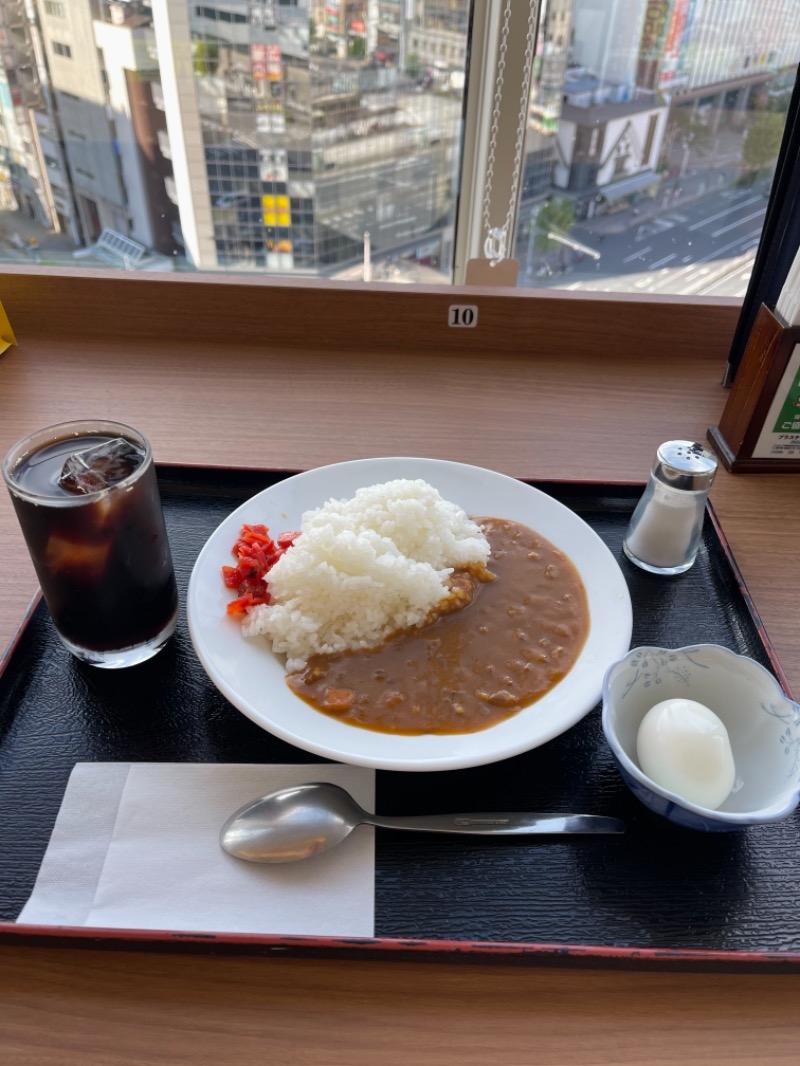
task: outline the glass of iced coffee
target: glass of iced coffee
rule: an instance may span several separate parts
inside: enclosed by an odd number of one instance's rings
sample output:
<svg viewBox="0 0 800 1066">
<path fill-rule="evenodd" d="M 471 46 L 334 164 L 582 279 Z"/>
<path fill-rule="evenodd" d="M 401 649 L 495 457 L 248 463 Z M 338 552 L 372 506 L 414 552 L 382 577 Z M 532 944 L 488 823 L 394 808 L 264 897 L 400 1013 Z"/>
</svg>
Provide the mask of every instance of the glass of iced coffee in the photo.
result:
<svg viewBox="0 0 800 1066">
<path fill-rule="evenodd" d="M 79 659 L 99 667 L 118 668 L 139 664 L 156 654 L 171 637 L 177 621 L 178 603 L 175 577 L 150 444 L 143 433 L 114 421 L 87 420 L 64 423 L 37 431 L 16 443 L 4 458 L 3 473 L 56 631 L 66 647 Z"/>
</svg>

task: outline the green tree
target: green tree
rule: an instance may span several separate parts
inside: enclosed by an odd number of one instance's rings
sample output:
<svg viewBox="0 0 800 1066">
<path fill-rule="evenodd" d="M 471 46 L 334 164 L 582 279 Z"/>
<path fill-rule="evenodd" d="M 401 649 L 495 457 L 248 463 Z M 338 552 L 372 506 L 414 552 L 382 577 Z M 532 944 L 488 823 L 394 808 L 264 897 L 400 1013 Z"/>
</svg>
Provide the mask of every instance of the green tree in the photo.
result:
<svg viewBox="0 0 800 1066">
<path fill-rule="evenodd" d="M 563 251 L 564 245 L 560 242 L 552 238 L 549 234 L 557 234 L 563 236 L 567 236 L 576 219 L 574 204 L 569 200 L 561 198 L 550 198 L 539 210 L 536 217 L 536 225 L 537 233 L 535 243 L 538 250 L 545 252 L 557 248 Z"/>
<path fill-rule="evenodd" d="M 219 62 L 219 51 L 218 46 L 215 42 L 195 41 L 192 46 L 192 55 L 195 74 L 200 77 L 207 75 L 212 75 L 216 72 Z"/>
<path fill-rule="evenodd" d="M 773 112 L 758 112 L 752 118 L 745 136 L 742 147 L 742 160 L 754 178 L 759 171 L 765 168 L 777 158 L 780 148 L 785 122 L 785 114 Z"/>
<path fill-rule="evenodd" d="M 406 63 L 406 74 L 411 78 L 415 80 L 420 76 L 422 69 L 422 64 L 420 56 L 417 53 L 413 52 L 407 56 Z"/>
<path fill-rule="evenodd" d="M 351 58 L 363 58 L 366 53 L 366 42 L 364 38 L 360 37 L 351 37 L 348 42 L 348 56 Z"/>
<path fill-rule="evenodd" d="M 708 154 L 712 147 L 712 136 L 710 127 L 701 121 L 689 106 L 675 107 L 670 113 L 670 141 L 674 143 L 688 143 L 702 155 Z"/>
</svg>

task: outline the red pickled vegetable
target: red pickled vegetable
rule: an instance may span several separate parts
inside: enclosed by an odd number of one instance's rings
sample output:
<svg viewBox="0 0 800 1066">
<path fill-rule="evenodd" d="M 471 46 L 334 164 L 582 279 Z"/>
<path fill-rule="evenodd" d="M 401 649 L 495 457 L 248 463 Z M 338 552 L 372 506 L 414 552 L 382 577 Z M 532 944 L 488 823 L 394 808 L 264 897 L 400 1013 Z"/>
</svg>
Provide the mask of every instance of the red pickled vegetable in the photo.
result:
<svg viewBox="0 0 800 1066">
<path fill-rule="evenodd" d="M 268 528 L 262 524 L 244 524 L 231 552 L 236 558 L 236 566 L 222 565 L 222 577 L 226 587 L 236 591 L 237 597 L 228 604 L 226 609 L 228 614 L 242 619 L 250 607 L 270 603 L 270 597 L 266 576 L 271 568 L 299 536 L 299 532 L 282 532 L 275 541 L 270 537 Z"/>
</svg>

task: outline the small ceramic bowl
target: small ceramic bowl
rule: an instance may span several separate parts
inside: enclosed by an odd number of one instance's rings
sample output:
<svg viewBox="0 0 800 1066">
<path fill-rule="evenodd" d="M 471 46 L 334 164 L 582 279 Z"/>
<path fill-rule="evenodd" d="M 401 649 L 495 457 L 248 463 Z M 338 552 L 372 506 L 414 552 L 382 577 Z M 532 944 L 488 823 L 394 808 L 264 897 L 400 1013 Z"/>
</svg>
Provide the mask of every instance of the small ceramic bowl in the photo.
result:
<svg viewBox="0 0 800 1066">
<path fill-rule="evenodd" d="M 800 803 L 800 705 L 786 697 L 775 678 L 756 661 L 714 644 L 702 644 L 672 650 L 638 646 L 608 669 L 603 683 L 602 728 L 621 774 L 636 797 L 651 810 L 684 827 L 708 831 L 730 830 L 785 819 Z M 677 697 L 698 701 L 714 711 L 727 728 L 737 772 L 732 792 L 716 811 L 691 803 L 654 783 L 640 768 L 636 753 L 637 735 L 643 717 L 654 704 Z"/>
</svg>

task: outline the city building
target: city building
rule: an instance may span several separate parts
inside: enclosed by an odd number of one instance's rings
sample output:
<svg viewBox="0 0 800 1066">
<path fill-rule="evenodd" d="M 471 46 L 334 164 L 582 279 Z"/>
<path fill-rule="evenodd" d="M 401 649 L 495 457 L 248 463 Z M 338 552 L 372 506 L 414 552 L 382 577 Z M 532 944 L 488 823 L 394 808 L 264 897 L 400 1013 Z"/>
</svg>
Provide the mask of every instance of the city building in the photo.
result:
<svg viewBox="0 0 800 1066">
<path fill-rule="evenodd" d="M 46 178 L 46 163 L 42 156 L 36 132 L 36 113 L 44 109 L 44 98 L 35 43 L 35 27 L 29 0 L 4 0 L 0 5 L 0 203 L 6 209 L 16 207 L 45 226 L 57 225 L 57 221 Z"/>
<path fill-rule="evenodd" d="M 160 66 L 148 4 L 115 2 L 103 7 L 93 25 L 95 43 L 100 55 L 107 96 L 107 112 L 113 127 L 115 152 L 125 193 L 126 227 L 122 233 L 148 250 L 166 256 L 183 255 L 183 242 L 173 174 L 172 155 L 160 90 Z"/>
<path fill-rule="evenodd" d="M 94 20 L 99 13 L 99 4 L 90 0 L 37 0 L 38 18 L 55 112 L 58 116 L 64 154 L 70 178 L 83 241 L 93 241 L 106 227 L 126 234 L 130 216 L 126 186 L 122 175 L 119 142 L 109 109 L 106 76 L 95 41 Z"/>
<path fill-rule="evenodd" d="M 191 5 L 182 0 L 152 5 L 152 15 L 176 191 L 187 257 L 195 267 L 332 275 L 363 260 L 366 234 L 376 259 L 410 258 L 438 267 L 453 220 L 461 101 L 454 95 L 418 94 L 416 85 L 399 66 L 402 9 L 395 3 L 297 3 L 292 5 L 222 2 Z M 389 25 L 398 29 L 397 49 L 390 48 Z"/>
<path fill-rule="evenodd" d="M 552 171 L 552 184 L 573 200 L 577 219 L 589 218 L 655 194 L 663 180 L 679 181 L 693 166 L 706 164 L 709 157 L 729 163 L 741 157 L 741 134 L 760 93 L 779 73 L 791 70 L 800 54 L 800 14 L 796 4 L 782 0 L 764 7 L 739 0 L 572 0 L 569 61 L 564 71 L 557 121 L 554 92 L 549 92 L 547 113 L 540 104 L 540 123 L 556 124 L 557 160 Z M 551 61 L 564 55 L 552 46 L 552 34 L 546 32 L 544 48 Z"/>
<path fill-rule="evenodd" d="M 449 273 L 458 198 L 471 6 L 466 0 L 0 0 L 0 197 L 91 249 L 103 239 L 134 249 L 119 265 L 159 255 L 187 269 L 273 272 L 314 276 L 354 276 L 368 259 L 371 275 L 401 276 L 400 262 Z M 521 175 L 519 217 L 531 261 L 537 210 L 549 198 L 564 198 L 579 221 L 632 206 L 712 159 L 737 164 L 745 125 L 754 107 L 771 107 L 775 91 L 785 94 L 800 50 L 800 19 L 795 0 L 773 0 L 766 8 L 743 0 L 542 0 Z"/>
</svg>

